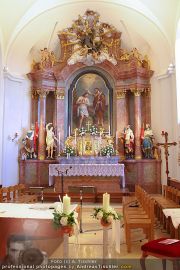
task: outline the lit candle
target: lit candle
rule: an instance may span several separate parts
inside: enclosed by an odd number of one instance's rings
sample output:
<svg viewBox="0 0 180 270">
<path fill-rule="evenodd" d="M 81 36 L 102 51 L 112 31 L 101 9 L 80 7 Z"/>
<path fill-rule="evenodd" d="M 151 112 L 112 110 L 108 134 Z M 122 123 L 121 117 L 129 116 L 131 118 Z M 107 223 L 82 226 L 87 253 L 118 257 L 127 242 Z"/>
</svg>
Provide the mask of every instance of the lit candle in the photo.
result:
<svg viewBox="0 0 180 270">
<path fill-rule="evenodd" d="M 66 194 L 67 195 L 63 196 L 63 213 L 68 214 L 70 213 L 70 197 Z"/>
<path fill-rule="evenodd" d="M 109 208 L 110 198 L 110 194 L 108 194 L 107 192 L 103 194 L 103 210 L 107 212 L 108 212 Z"/>
</svg>

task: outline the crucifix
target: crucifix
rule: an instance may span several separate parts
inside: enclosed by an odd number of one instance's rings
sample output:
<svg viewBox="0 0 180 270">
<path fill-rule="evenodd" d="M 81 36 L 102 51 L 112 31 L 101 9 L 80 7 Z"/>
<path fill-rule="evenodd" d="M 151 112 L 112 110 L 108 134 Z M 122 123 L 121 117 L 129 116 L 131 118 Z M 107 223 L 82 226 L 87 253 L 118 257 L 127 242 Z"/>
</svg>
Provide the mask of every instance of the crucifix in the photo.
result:
<svg viewBox="0 0 180 270">
<path fill-rule="evenodd" d="M 169 153 L 168 149 L 169 147 L 174 145 L 174 146 L 178 144 L 176 142 L 168 143 L 168 133 L 163 131 L 162 131 L 161 135 L 165 137 L 165 143 L 157 143 L 157 146 L 161 146 L 164 147 L 164 151 L 166 162 L 166 167 L 167 181 L 168 181 L 169 170 L 168 165 L 168 159 Z"/>
<path fill-rule="evenodd" d="M 86 125 L 88 129 L 88 132 L 91 124 L 91 123 L 88 121 Z"/>
</svg>

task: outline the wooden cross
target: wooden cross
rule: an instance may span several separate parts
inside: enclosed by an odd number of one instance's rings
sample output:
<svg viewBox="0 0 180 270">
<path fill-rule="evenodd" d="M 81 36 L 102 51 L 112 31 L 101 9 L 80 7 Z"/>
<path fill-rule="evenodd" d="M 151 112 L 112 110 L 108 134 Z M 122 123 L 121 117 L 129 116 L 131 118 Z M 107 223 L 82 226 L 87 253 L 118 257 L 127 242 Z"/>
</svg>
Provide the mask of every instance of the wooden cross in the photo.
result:
<svg viewBox="0 0 180 270">
<path fill-rule="evenodd" d="M 165 137 L 165 143 L 157 143 L 157 146 L 161 146 L 165 148 L 163 149 L 166 151 L 164 151 L 166 162 L 166 167 L 167 181 L 168 181 L 169 170 L 168 167 L 168 159 L 169 153 L 168 149 L 169 147 L 174 145 L 174 146 L 178 144 L 176 142 L 168 143 L 168 133 L 163 131 L 162 131 L 161 135 Z"/>
</svg>

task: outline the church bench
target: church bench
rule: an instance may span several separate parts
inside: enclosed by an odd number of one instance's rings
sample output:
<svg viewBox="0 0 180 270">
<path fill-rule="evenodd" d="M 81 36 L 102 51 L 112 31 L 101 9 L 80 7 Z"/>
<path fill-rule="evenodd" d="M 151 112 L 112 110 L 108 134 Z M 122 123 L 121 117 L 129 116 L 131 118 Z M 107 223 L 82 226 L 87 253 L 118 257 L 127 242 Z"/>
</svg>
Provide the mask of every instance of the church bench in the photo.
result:
<svg viewBox="0 0 180 270">
<path fill-rule="evenodd" d="M 131 214 L 127 211 L 124 208 L 123 215 L 124 219 L 125 235 L 127 248 L 127 252 L 131 252 L 131 230 L 134 229 L 138 228 L 142 228 L 146 236 L 149 241 L 153 239 L 154 237 L 154 201 L 150 198 L 147 195 L 146 202 L 146 206 L 141 208 L 143 208 L 146 214 L 138 214 L 138 211 L 136 215 Z"/>
<path fill-rule="evenodd" d="M 36 195 L 32 195 L 26 194 L 26 192 L 25 185 L 21 184 L 12 186 L 6 187 L 4 187 L 0 189 L 0 202 L 18 203 L 32 203 L 37 202 L 37 197 Z"/>
<path fill-rule="evenodd" d="M 180 180 L 179 180 L 172 178 L 169 177 L 167 182 L 168 186 L 170 186 L 175 188 L 179 190 L 180 192 Z"/>
<path fill-rule="evenodd" d="M 152 195 L 151 196 L 155 201 L 155 210 L 157 218 L 163 226 L 165 230 L 166 228 L 169 233 L 169 220 L 165 218 L 164 214 L 163 213 L 163 209 L 174 208 L 180 208 L 180 203 L 179 205 L 180 197 L 180 191 L 173 187 L 167 186 L 168 185 L 163 185 L 162 191 L 162 195 L 158 194 Z"/>
<path fill-rule="evenodd" d="M 145 190 L 143 190 L 140 186 L 136 186 L 135 191 L 135 196 L 131 198 L 132 197 L 124 197 L 123 200 L 123 213 L 125 230 L 125 234 L 127 247 L 127 251 L 131 253 L 131 230 L 137 228 L 142 228 L 148 239 L 153 239 L 154 235 L 154 201 Z"/>
</svg>

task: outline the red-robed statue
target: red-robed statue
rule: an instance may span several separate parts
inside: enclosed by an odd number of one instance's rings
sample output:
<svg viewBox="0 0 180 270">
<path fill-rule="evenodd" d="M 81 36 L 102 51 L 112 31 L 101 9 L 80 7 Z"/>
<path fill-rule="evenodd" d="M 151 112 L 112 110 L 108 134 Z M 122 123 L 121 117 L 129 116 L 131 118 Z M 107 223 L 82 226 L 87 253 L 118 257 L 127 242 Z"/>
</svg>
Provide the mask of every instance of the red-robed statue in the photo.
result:
<svg viewBox="0 0 180 270">
<path fill-rule="evenodd" d="M 93 103 L 95 118 L 95 124 L 102 126 L 104 125 L 104 117 L 106 101 L 104 93 L 98 88 L 93 89 L 95 90 L 94 98 Z"/>
</svg>

